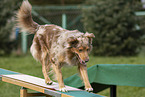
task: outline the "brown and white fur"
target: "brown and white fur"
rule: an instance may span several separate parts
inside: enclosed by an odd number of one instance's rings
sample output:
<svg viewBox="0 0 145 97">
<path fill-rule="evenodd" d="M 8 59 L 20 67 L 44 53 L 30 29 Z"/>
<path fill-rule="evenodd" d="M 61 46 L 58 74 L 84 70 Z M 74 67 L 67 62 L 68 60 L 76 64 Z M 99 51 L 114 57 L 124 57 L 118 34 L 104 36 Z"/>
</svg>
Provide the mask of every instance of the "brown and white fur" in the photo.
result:
<svg viewBox="0 0 145 97">
<path fill-rule="evenodd" d="M 17 15 L 19 27 L 23 29 L 21 30 L 24 30 L 33 34 L 35 34 L 34 37 L 33 42 L 30 49 L 31 52 L 33 57 L 37 60 L 41 62 L 42 66 L 42 70 L 45 80 L 46 84 L 52 84 L 52 82 L 49 77 L 48 74 L 48 72 L 50 68 L 51 65 L 57 76 L 58 84 L 59 82 L 59 87 L 60 91 L 65 92 L 67 91 L 64 84 L 61 69 L 61 67 L 65 65 L 71 65 L 78 66 L 79 71 L 81 76 L 83 80 L 85 85 L 85 89 L 88 91 L 93 91 L 93 89 L 90 84 L 88 78 L 87 71 L 87 67 L 86 62 L 90 61 L 89 60 L 89 56 L 88 55 L 92 48 L 92 39 L 94 36 L 94 34 L 86 32 L 85 34 L 76 30 L 68 30 L 64 29 L 59 26 L 55 25 L 40 25 L 33 21 L 31 14 L 31 8 L 32 8 L 29 2 L 27 1 L 23 1 L 23 2 L 20 9 Z"/>
</svg>

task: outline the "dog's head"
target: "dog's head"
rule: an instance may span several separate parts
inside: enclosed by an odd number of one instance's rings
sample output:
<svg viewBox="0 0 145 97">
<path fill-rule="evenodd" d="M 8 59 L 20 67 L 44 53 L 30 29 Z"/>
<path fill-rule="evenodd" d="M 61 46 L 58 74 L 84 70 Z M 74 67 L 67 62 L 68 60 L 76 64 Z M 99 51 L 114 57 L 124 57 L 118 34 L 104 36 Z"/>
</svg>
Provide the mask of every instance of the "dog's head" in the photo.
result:
<svg viewBox="0 0 145 97">
<path fill-rule="evenodd" d="M 90 52 L 92 48 L 92 38 L 94 38 L 95 37 L 93 33 L 90 33 L 86 32 L 86 33 L 78 37 L 69 37 L 67 40 L 69 44 L 70 49 L 74 54 L 75 52 L 75 56 L 76 55 L 78 59 L 81 64 L 86 65 L 86 62 L 90 61 L 89 60 L 89 56 L 88 55 Z"/>
</svg>

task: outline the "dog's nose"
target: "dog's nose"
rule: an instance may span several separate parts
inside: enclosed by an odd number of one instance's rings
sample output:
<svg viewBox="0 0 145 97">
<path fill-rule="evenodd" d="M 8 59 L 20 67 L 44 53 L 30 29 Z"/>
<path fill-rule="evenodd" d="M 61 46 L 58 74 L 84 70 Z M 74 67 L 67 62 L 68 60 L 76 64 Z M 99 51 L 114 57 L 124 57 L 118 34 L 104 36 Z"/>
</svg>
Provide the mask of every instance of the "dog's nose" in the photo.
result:
<svg viewBox="0 0 145 97">
<path fill-rule="evenodd" d="M 86 59 L 85 62 L 88 62 L 89 60 L 90 59 Z"/>
</svg>

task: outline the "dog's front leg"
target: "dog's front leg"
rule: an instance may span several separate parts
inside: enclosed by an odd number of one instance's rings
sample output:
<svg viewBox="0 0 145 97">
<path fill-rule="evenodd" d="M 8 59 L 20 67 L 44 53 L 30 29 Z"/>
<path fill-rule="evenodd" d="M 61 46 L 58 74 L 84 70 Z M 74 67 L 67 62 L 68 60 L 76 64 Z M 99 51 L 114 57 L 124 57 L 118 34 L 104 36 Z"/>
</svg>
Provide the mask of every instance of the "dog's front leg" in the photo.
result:
<svg viewBox="0 0 145 97">
<path fill-rule="evenodd" d="M 87 71 L 87 66 L 81 65 L 81 63 L 78 67 L 80 74 L 84 82 L 85 86 L 85 90 L 91 92 L 89 91 L 93 91 L 93 89 L 90 84 L 89 81 Z"/>
<path fill-rule="evenodd" d="M 59 90 L 63 92 L 67 92 L 67 88 L 66 90 L 63 80 L 61 69 L 62 68 L 58 65 L 52 64 L 54 65 L 52 65 L 54 70 L 56 74 L 59 85 Z"/>
</svg>

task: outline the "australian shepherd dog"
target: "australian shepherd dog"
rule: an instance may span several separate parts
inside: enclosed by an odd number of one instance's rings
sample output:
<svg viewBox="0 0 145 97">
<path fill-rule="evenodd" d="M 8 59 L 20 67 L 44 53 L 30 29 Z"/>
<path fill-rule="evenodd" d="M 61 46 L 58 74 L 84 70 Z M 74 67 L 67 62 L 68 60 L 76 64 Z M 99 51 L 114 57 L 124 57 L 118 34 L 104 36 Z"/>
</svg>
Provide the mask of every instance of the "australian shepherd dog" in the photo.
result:
<svg viewBox="0 0 145 97">
<path fill-rule="evenodd" d="M 90 84 L 88 78 L 87 71 L 87 67 L 86 63 L 89 61 L 89 57 L 88 55 L 90 52 L 92 48 L 92 38 L 95 37 L 93 33 L 87 33 L 89 32 L 83 33 L 77 30 L 68 30 L 56 25 L 50 24 L 49 26 L 48 24 L 44 25 L 40 25 L 33 21 L 31 13 L 32 6 L 31 5 L 27 0 L 24 0 L 17 14 L 18 24 L 19 27 L 24 31 L 26 31 L 30 33 L 30 34 L 34 34 L 34 37 L 30 50 L 31 53 L 34 58 L 35 59 L 41 62 L 42 66 L 42 70 L 45 80 L 46 84 L 52 85 L 51 84 L 53 83 L 49 77 L 48 74 L 48 72 L 50 68 L 50 66 L 52 67 L 56 75 L 59 86 L 60 91 L 65 92 L 67 91 L 64 84 L 61 69 L 61 67 L 65 65 L 76 66 L 78 66 L 78 69 L 80 73 L 80 75 L 83 80 L 85 87 L 86 90 L 89 91 L 93 91 L 93 89 Z"/>
</svg>

